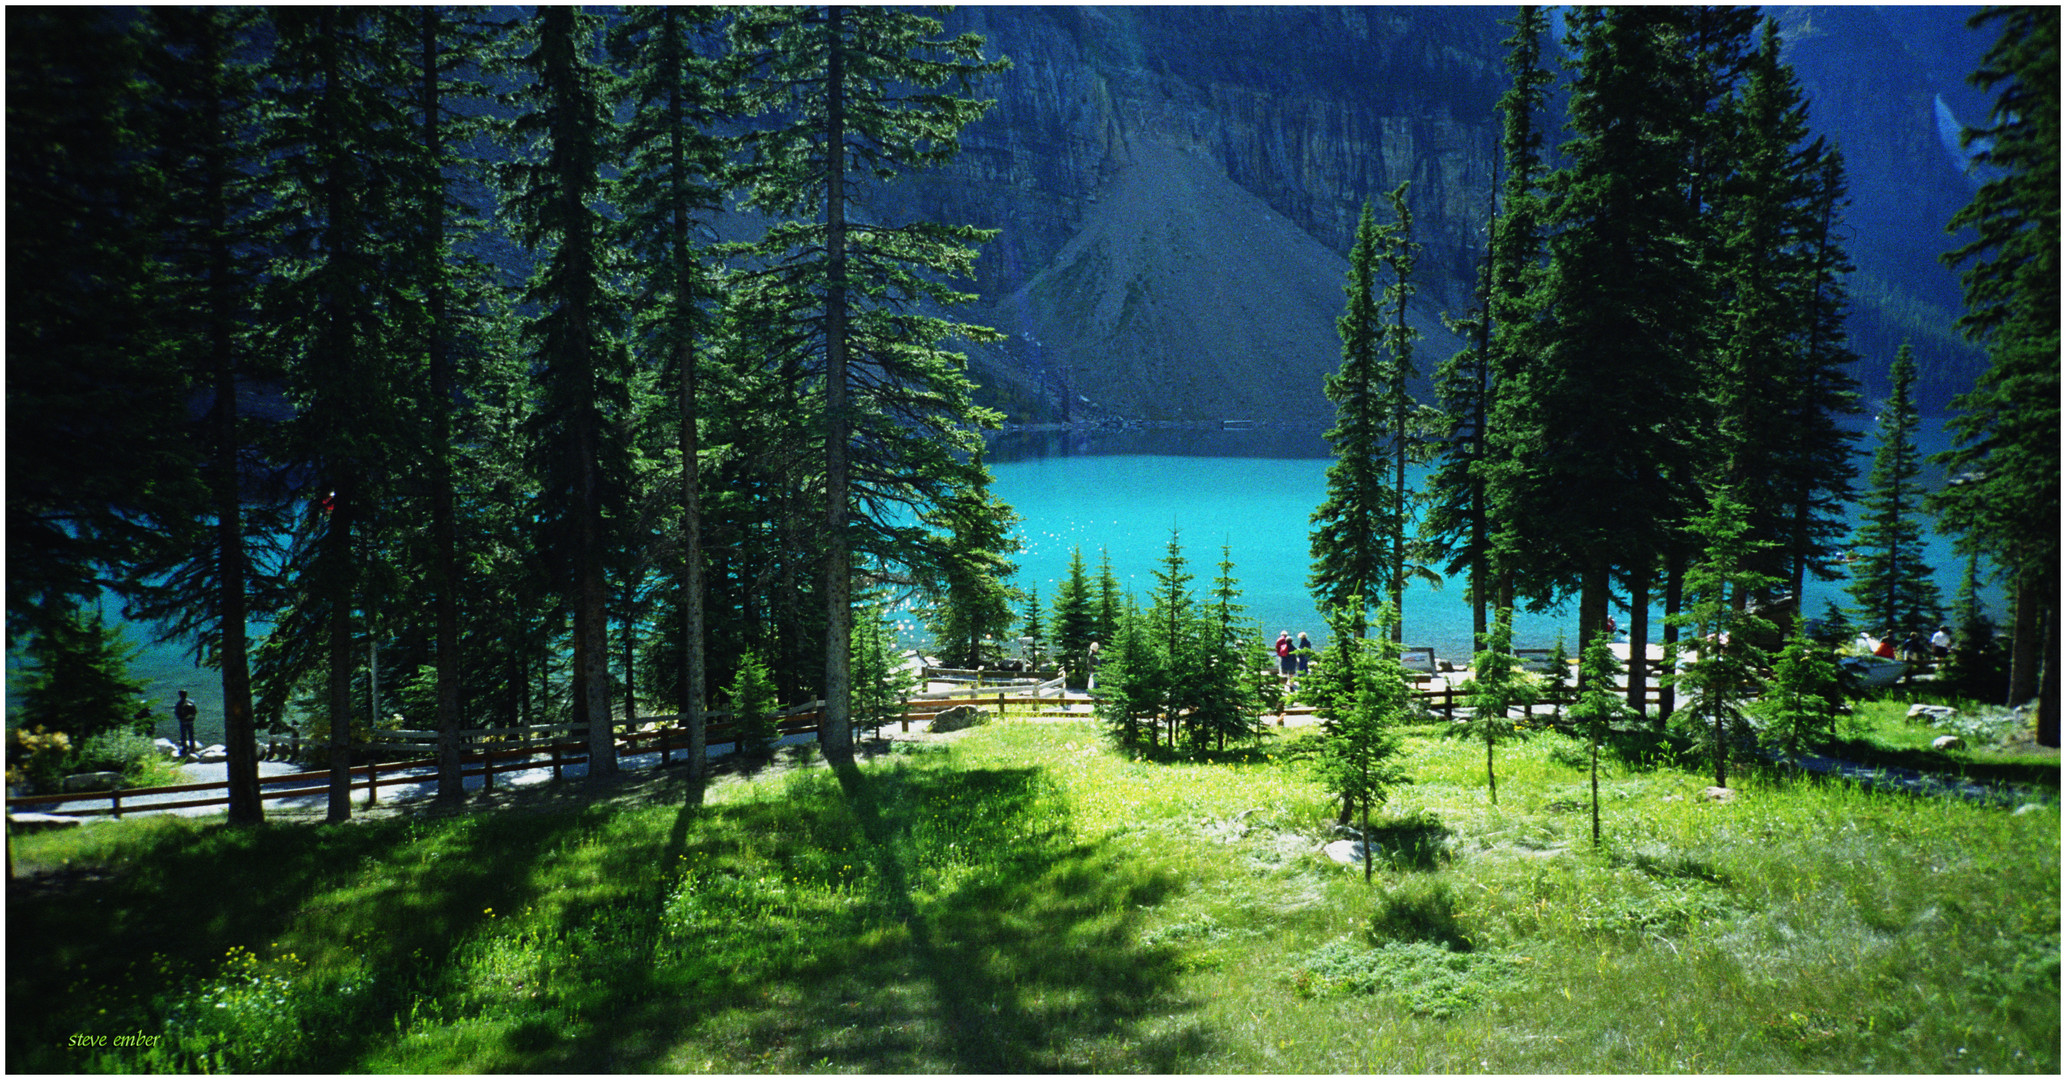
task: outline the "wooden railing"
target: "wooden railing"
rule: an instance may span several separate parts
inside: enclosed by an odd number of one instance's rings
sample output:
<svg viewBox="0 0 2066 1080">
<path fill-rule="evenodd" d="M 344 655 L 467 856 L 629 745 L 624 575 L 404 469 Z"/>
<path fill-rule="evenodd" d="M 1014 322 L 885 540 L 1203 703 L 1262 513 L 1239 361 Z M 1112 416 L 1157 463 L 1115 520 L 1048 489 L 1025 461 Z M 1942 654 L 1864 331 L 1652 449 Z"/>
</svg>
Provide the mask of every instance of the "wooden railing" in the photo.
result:
<svg viewBox="0 0 2066 1080">
<path fill-rule="evenodd" d="M 586 724 L 549 724 L 461 731 L 461 778 L 480 777 L 484 788 L 493 789 L 495 775 L 550 766 L 557 781 L 568 766 L 589 761 Z M 226 782 L 218 781 L 122 790 L 8 797 L 8 810 L 105 800 L 107 806 L 57 810 L 59 816 L 120 816 L 128 812 L 227 806 Z M 962 705 L 995 706 L 1001 717 L 1010 706 L 1039 708 L 1068 700 L 1062 679 L 1016 681 L 910 695 L 897 723 L 907 733 L 912 723 L 930 721 L 946 709 Z M 354 766 L 347 772 L 349 789 L 364 789 L 366 806 L 377 804 L 379 788 L 432 783 L 438 779 L 419 770 L 436 768 L 436 731 L 403 729 L 380 731 L 380 740 L 361 748 L 400 754 L 401 759 Z M 674 714 L 642 718 L 637 724 L 652 729 L 623 731 L 616 739 L 618 754 L 628 756 L 657 751 L 664 767 L 675 749 L 687 747 L 690 733 Z M 331 774 L 328 769 L 259 778 L 261 802 L 328 794 Z M 823 702 L 813 702 L 777 714 L 776 738 L 817 732 Z M 1466 693 L 1446 684 L 1415 691 L 1428 709 L 1452 720 Z M 736 741 L 735 727 L 728 712 L 706 713 L 705 746 Z M 1574 702 L 1575 691 L 1568 690 L 1557 701 L 1541 701 L 1522 710 L 1525 718 Z M 200 798 L 157 801 L 161 796 L 203 792 L 223 793 Z M 1311 706 L 1292 706 L 1273 716 L 1312 715 Z M 1645 705 L 1658 703 L 1659 690 L 1651 687 Z"/>
</svg>

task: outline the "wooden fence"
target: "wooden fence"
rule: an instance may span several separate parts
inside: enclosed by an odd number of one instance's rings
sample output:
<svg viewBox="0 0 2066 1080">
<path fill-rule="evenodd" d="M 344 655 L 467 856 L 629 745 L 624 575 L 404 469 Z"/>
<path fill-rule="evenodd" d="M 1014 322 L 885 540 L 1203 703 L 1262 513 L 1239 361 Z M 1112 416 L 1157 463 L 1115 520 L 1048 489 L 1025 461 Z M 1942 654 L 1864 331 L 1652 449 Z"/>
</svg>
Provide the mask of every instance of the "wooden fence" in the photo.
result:
<svg viewBox="0 0 2066 1080">
<path fill-rule="evenodd" d="M 514 728 L 461 730 L 461 777 L 481 777 L 483 788 L 492 789 L 497 774 L 548 767 L 557 781 L 567 767 L 589 761 L 586 724 L 548 724 Z M 128 812 L 227 806 L 226 783 L 219 781 L 122 790 L 8 797 L 8 811 L 70 803 L 106 801 L 107 806 L 57 810 L 62 817 L 120 816 Z M 974 679 L 969 686 L 910 695 L 897 722 L 906 733 L 913 722 L 928 722 L 947 709 L 962 705 L 995 706 L 1000 717 L 1012 706 L 1039 707 L 1069 702 L 1062 678 L 997 683 Z M 436 767 L 437 731 L 405 730 L 380 731 L 381 740 L 363 748 L 402 755 L 398 760 L 355 765 L 347 773 L 351 790 L 364 789 L 366 805 L 376 805 L 380 787 L 436 783 L 436 777 L 417 770 Z M 688 746 L 689 732 L 673 714 L 638 720 L 641 729 L 620 732 L 615 743 L 621 757 L 657 751 L 664 767 L 674 750 Z M 260 802 L 328 794 L 331 774 L 327 769 L 260 778 Z M 777 715 L 776 738 L 817 732 L 823 702 L 812 702 Z M 1415 692 L 1428 709 L 1452 721 L 1465 693 L 1446 684 Z M 735 741 L 732 719 L 726 712 L 712 712 L 706 716 L 706 747 Z M 1542 701 L 1523 710 L 1527 718 L 1575 701 L 1575 691 L 1557 701 Z M 218 792 L 208 797 L 159 801 L 160 796 Z M 1311 715 L 1311 707 L 1301 705 L 1275 715 Z M 1063 711 L 1036 714 L 1054 718 L 1087 715 Z M 1658 704 L 1659 691 L 1652 687 L 1645 704 Z"/>
</svg>

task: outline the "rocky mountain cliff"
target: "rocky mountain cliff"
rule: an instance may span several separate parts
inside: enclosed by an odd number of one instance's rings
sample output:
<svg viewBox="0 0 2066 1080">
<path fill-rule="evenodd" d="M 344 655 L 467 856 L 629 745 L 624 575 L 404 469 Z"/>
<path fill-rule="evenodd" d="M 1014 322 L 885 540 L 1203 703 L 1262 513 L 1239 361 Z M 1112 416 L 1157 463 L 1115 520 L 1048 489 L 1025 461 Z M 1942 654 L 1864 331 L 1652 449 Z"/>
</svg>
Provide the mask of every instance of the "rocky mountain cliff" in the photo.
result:
<svg viewBox="0 0 2066 1080">
<path fill-rule="evenodd" d="M 1457 347 L 1439 316 L 1462 309 L 1482 245 L 1497 146 L 1496 100 L 1504 87 L 1505 7 L 1087 7 L 963 7 L 946 16 L 949 31 L 975 30 L 1015 66 L 984 90 L 998 106 L 964 134 L 962 157 L 950 168 L 893 186 L 882 209 L 1002 229 L 978 263 L 976 318 L 1007 332 L 1008 343 L 971 353 L 989 396 L 1019 419 L 1331 419 L 1320 380 L 1336 366 L 1345 259 L 1359 206 L 1407 180 L 1422 252 L 1414 321 L 1426 334 L 1415 359 L 1425 374 Z M 1942 225 L 1973 190 L 1937 137 L 1937 97 L 1970 123 L 1983 119 L 1987 101 L 1959 83 L 1988 40 L 1962 26 L 1969 9 L 1771 8 L 1812 105 L 1815 128 L 1843 145 L 1852 179 L 1853 334 L 1871 393 L 1901 338 L 1913 339 L 1925 369 L 1925 408 L 1968 386 L 1979 359 L 1947 329 L 1959 303 L 1955 277 L 1934 260 L 1949 244 Z"/>
</svg>

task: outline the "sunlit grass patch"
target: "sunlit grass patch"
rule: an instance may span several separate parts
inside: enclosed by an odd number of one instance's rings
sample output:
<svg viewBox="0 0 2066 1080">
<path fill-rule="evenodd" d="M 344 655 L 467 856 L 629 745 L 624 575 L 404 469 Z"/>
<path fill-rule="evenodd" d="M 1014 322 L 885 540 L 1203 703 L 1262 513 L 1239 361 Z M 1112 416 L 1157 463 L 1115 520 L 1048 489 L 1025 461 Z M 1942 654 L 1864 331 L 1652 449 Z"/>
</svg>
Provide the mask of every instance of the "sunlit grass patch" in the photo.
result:
<svg viewBox="0 0 2066 1080">
<path fill-rule="evenodd" d="M 713 787 L 699 806 L 662 784 L 653 802 L 236 830 L 207 822 L 135 821 L 16 841 L 24 867 L 73 867 L 62 890 L 18 894 L 10 905 L 10 1067 L 28 1071 L 1258 1072 L 2056 1071 L 2058 1022 L 2058 816 L 1748 772 L 1732 802 L 1707 801 L 1700 772 L 1602 759 L 1603 843 L 1591 843 L 1588 781 L 1570 740 L 1551 734 L 1499 748 L 1500 805 L 1487 799 L 1482 746 L 1419 728 L 1409 741 L 1413 776 L 1370 823 L 1376 880 L 1325 856 L 1338 809 L 1303 764 L 1311 730 L 1276 733 L 1250 752 L 1146 762 L 1118 752 L 1092 723 L 1002 722 L 912 754 L 883 754 L 851 770 L 801 769 Z M 69 1051 L 61 1036 L 99 1026 L 164 1035 L 150 1051 Z M 167 907 L 193 913 L 187 935 L 162 936 Z"/>
</svg>

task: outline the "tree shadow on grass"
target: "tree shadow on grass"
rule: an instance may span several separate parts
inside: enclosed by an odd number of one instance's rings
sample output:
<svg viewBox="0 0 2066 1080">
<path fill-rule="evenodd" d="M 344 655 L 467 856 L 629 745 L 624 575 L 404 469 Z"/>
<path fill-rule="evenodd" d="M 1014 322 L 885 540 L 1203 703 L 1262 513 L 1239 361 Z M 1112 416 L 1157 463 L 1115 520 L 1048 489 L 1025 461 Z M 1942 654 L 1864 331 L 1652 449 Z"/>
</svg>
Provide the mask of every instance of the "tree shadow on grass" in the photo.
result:
<svg viewBox="0 0 2066 1080">
<path fill-rule="evenodd" d="M 610 981 L 573 1010 L 609 1021 L 556 1031 L 534 1026 L 510 1030 L 499 1053 L 474 1062 L 481 1069 L 572 1071 L 838 1070 L 877 1073 L 1175 1072 L 1210 1044 L 1175 995 L 1179 956 L 1171 949 L 1137 945 L 1141 909 L 1169 895 L 1180 883 L 1107 845 L 1076 843 L 1061 798 L 1036 769 L 955 771 L 889 762 L 877 767 L 797 774 L 778 799 L 710 807 L 686 837 L 676 884 L 609 916 L 638 923 Z"/>
<path fill-rule="evenodd" d="M 936 1042 L 919 1056 L 946 1071 L 971 1073 L 1090 1072 L 1100 1067 L 1152 1072 L 1175 1072 L 1209 1040 L 1192 1025 L 1151 1037 L 1140 1031 L 1144 1021 L 1185 1009 L 1174 997 L 1178 957 L 1172 950 L 1139 945 L 1139 911 L 1171 895 L 1181 884 L 1158 870 L 1140 868 L 1108 843 L 1075 843 L 1063 802 L 1036 768 L 941 772 L 841 769 L 838 778 L 867 841 L 880 908 L 909 932 L 904 969 L 919 978 L 927 995 L 912 994 L 903 1018 L 878 1004 L 867 1034 L 842 1047 L 841 1064 L 874 1071 L 903 1065 L 913 1051 L 882 1035 L 897 1018 Z M 851 976 L 827 984 L 813 999 L 811 1011 L 829 1023 L 858 1011 L 868 986 Z"/>
<path fill-rule="evenodd" d="M 326 1072 L 353 1065 L 367 1046 L 393 1036 L 397 1011 L 419 990 L 444 982 L 455 951 L 497 908 L 512 909 L 527 901 L 527 866 L 574 822 L 566 815 L 502 814 L 473 816 L 435 827 L 416 817 L 392 817 L 337 826 L 274 823 L 258 829 L 181 823 L 154 827 L 118 856 L 107 873 L 62 890 L 16 892 L 8 909 L 9 1071 L 73 1071 L 91 1065 L 65 1046 L 69 1035 L 165 1031 L 166 1008 L 194 981 L 222 977 L 227 958 L 244 953 L 269 964 L 288 952 L 319 979 L 351 970 L 361 994 L 314 998 L 253 1019 L 288 1037 L 241 1038 L 238 1028 L 208 1028 L 223 1018 L 205 1016 L 191 1047 L 161 1046 L 161 1056 L 129 1065 L 195 1068 L 194 1053 L 209 1054 L 213 1068 Z"/>
</svg>

